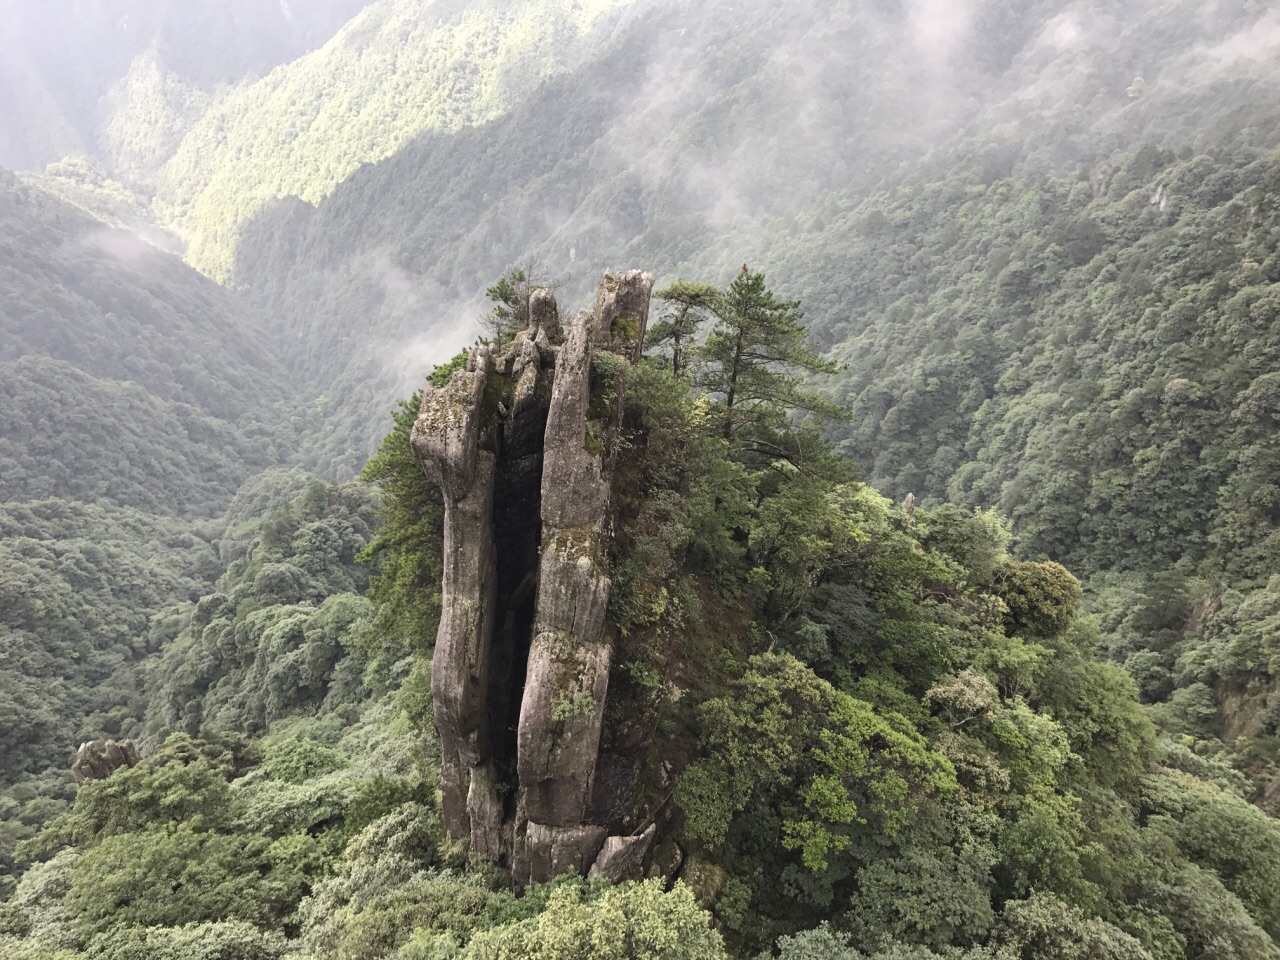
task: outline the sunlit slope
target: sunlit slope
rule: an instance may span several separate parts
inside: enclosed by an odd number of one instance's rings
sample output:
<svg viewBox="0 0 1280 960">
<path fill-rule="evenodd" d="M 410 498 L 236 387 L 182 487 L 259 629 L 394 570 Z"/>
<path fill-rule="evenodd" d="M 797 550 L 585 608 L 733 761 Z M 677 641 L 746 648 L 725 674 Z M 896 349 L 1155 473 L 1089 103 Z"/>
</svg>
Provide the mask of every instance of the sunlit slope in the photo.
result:
<svg viewBox="0 0 1280 960">
<path fill-rule="evenodd" d="M 475 295 L 515 262 L 536 255 L 568 307 L 590 293 L 602 269 L 643 262 L 667 278 L 682 268 L 724 270 L 726 259 L 761 261 L 760 229 L 777 230 L 822 193 L 855 182 L 867 190 L 895 166 L 956 129 L 1000 83 L 1005 65 L 1041 22 L 1033 4 L 1010 11 L 996 1 L 977 6 L 963 26 L 971 45 L 936 41 L 921 11 L 832 0 L 789 7 L 716 1 L 635 10 L 599 57 L 543 84 L 488 124 L 422 132 L 392 157 L 360 169 L 315 207 L 295 200 L 270 205 L 243 231 L 233 277 L 282 329 L 291 366 L 333 419 L 306 460 L 317 469 L 358 467 L 392 400 L 477 331 Z"/>
<path fill-rule="evenodd" d="M 215 92 L 263 76 L 272 69 L 324 44 L 368 0 L 314 0 L 293 4 L 271 0 L 224 0 L 196 3 L 185 0 L 0 0 L 0 165 L 15 169 L 37 169 L 75 153 L 114 160 L 121 139 L 167 142 L 173 128 L 154 126 L 157 119 L 167 124 L 183 113 L 173 97 L 167 104 L 155 96 L 164 87 L 183 91 L 180 98 L 201 100 Z M 121 130 L 119 120 L 133 129 Z"/>
<path fill-rule="evenodd" d="M 492 120 L 537 87 L 539 82 L 583 63 L 607 43 L 624 10 L 636 0 L 527 0 L 517 3 L 422 3 L 415 0 L 383 0 L 362 12 L 324 47 L 219 102 L 191 131 L 164 170 L 157 201 L 162 217 L 189 242 L 188 261 L 218 279 L 228 277 L 240 227 L 270 200 L 288 195 L 317 203 L 362 164 L 387 158 L 425 130 L 451 131 Z"/>
</svg>

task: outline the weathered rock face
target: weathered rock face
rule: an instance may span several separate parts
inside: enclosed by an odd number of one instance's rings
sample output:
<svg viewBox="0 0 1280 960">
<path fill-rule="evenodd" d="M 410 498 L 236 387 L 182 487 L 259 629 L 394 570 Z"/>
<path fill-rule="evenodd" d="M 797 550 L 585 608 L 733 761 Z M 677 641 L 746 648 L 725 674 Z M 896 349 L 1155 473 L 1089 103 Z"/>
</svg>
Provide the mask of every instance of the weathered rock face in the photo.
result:
<svg viewBox="0 0 1280 960">
<path fill-rule="evenodd" d="M 139 754 L 132 741 L 98 740 L 82 743 L 79 747 L 72 768 L 73 775 L 77 784 L 81 784 L 88 780 L 97 780 L 109 778 L 117 769 L 132 767 L 138 764 L 140 760 Z"/>
<path fill-rule="evenodd" d="M 654 279 L 646 273 L 606 274 L 592 312 L 579 315 L 565 332 L 551 291 L 536 290 L 530 300 L 530 325 L 508 348 L 476 347 L 467 366 L 440 389 L 427 388 L 412 436 L 413 449 L 425 469 L 440 485 L 445 503 L 443 605 L 433 664 L 434 711 L 443 749 L 444 818 L 454 837 L 469 838 L 473 854 L 510 864 L 519 883 L 542 882 L 566 870 L 620 877 L 643 875 L 656 830 L 637 793 L 645 735 L 606 729 L 614 639 L 608 620 L 613 457 L 627 372 L 640 357 Z M 596 783 L 604 743 L 608 759 L 608 790 Z M 625 745 L 625 763 L 615 755 Z"/>
</svg>

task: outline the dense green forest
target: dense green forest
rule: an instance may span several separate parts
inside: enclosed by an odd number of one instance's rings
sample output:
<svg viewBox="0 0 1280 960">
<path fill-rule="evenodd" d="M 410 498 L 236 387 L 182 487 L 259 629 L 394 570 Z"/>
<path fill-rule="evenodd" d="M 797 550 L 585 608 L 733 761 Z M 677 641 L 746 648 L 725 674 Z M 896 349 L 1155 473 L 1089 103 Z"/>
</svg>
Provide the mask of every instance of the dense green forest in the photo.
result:
<svg viewBox="0 0 1280 960">
<path fill-rule="evenodd" d="M 287 380 L 252 311 L 215 284 L 130 233 L 109 227 L 0 171 L 0 364 L 4 371 L 0 412 L 0 476 L 6 501 L 56 497 L 137 507 L 156 513 L 207 516 L 220 511 L 250 473 L 281 460 L 291 441 L 283 406 Z"/>
<path fill-rule="evenodd" d="M 209 274 L 224 279 L 231 274 L 240 228 L 270 201 L 286 195 L 317 203 L 363 164 L 386 159 L 426 130 L 449 133 L 494 119 L 540 81 L 576 67 L 609 33 L 627 0 L 594 0 L 569 4 L 557 0 L 457 5 L 442 19 L 423 17 L 418 4 L 399 0 L 381 0 L 351 23 L 338 41 L 259 82 L 233 93 L 202 117 L 160 173 L 157 210 L 188 242 L 188 260 Z M 340 97 L 325 96 L 327 84 L 342 76 Z"/>
<path fill-rule="evenodd" d="M 787 418 L 799 406 L 835 415 L 793 373 L 821 362 L 804 350 L 794 305 L 771 298 L 759 273 L 725 291 L 685 284 L 664 292 L 673 312 L 628 383 L 620 470 L 634 479 L 618 538 L 611 621 L 626 635 L 665 638 L 663 646 L 621 647 L 637 679 L 679 658 L 687 692 L 667 713 L 661 752 L 686 767 L 677 792 L 684 879 L 668 892 L 659 880 L 613 887 L 570 877 L 515 897 L 499 870 L 477 867 L 442 831 L 437 806 L 438 758 L 423 673 L 432 594 L 421 586 L 441 569 L 438 498 L 405 443 L 417 408 L 407 403 L 362 482 L 335 486 L 280 470 L 250 481 L 207 535 L 223 572 L 201 595 L 150 618 L 155 649 L 140 692 L 146 718 L 114 716 L 121 732 L 144 731 L 152 746 L 142 763 L 69 793 L 9 791 L 10 896 L 0 907 L 0 941 L 7 957 L 499 957 L 728 957 L 778 949 L 783 957 L 995 958 L 1275 957 L 1280 825 L 1244 798 L 1248 784 L 1233 768 L 1156 734 L 1126 673 L 1095 658 L 1097 623 L 1082 615 L 1080 583 L 1059 564 L 1012 559 L 1008 523 L 993 512 L 895 505 L 859 482 L 814 430 Z M 769 361 L 739 361 L 730 346 L 741 337 Z M 688 346 L 697 316 L 710 328 L 705 348 Z M 734 404 L 725 378 L 750 385 Z"/>
<path fill-rule="evenodd" d="M 622 262 L 643 262 L 662 273 L 720 274 L 726 264 L 767 254 L 755 232 L 763 219 L 791 214 L 841 184 L 870 189 L 881 177 L 974 111 L 999 83 L 1000 70 L 1039 26 L 1035 5 L 984 4 L 967 30 L 970 58 L 920 49 L 909 11 L 895 4 L 821 3 L 806 11 L 727 2 L 704 8 L 647 3 L 629 4 L 610 43 L 597 45 L 579 68 L 509 92 L 482 124 L 419 127 L 393 156 L 358 168 L 336 188 L 325 179 L 292 187 L 243 226 L 232 275 L 301 348 L 293 355 L 300 374 L 329 400 L 330 427 L 304 449 L 308 464 L 319 470 L 355 469 L 371 451 L 369 426 L 385 407 L 384 394 L 409 390 L 425 358 L 440 362 L 472 335 L 477 292 L 513 263 L 535 259 L 571 298 L 587 295 L 604 269 Z M 272 166 L 262 183 L 270 190 L 299 163 L 294 138 L 277 132 L 296 123 L 288 102 L 278 99 L 225 118 L 229 138 L 253 138 L 255 159 Z M 286 67 L 280 80 L 322 89 L 332 74 L 319 57 Z M 344 138 L 308 143 L 308 163 L 344 167 Z M 378 49 L 335 47 L 330 55 L 358 61 L 340 72 L 363 71 Z M 389 92 L 372 87 L 358 103 L 375 115 L 396 105 Z M 177 220 L 185 237 L 217 225 L 204 217 Z M 455 114 L 470 108 L 470 86 L 454 93 Z M 221 197 L 221 209 L 247 203 L 236 195 Z M 853 47 L 866 53 L 850 62 L 840 53 Z M 382 135 L 397 134 L 407 115 Z M 202 162 L 216 172 L 206 147 Z M 222 175 L 234 185 L 233 166 Z"/>
<path fill-rule="evenodd" d="M 284 459 L 305 414 L 284 414 L 288 380 L 252 310 L 172 256 L 0 170 L 0 704 L 0 871 L 12 873 L 14 845 L 73 797 L 69 766 L 78 743 L 107 735 L 139 735 L 147 706 L 141 665 L 179 634 L 185 606 L 206 593 L 221 570 L 219 517 L 247 478 Z"/>
<path fill-rule="evenodd" d="M 1001 182 L 1008 216 L 1047 173 L 1066 178 L 1103 176 L 1143 143 L 1194 155 L 1227 149 L 1231 166 L 1246 166 L 1277 144 L 1276 73 L 1266 55 L 1275 30 L 1258 5 L 1222 2 L 1203 15 L 1199 3 L 962 3 L 948 43 L 926 31 L 914 4 L 822 3 L 805 13 L 728 2 L 708 8 L 637 5 L 587 63 L 515 96 L 485 122 L 454 129 L 423 128 L 394 155 L 360 167 L 334 188 L 327 179 L 279 189 L 275 184 L 298 164 L 289 103 L 275 100 L 226 118 L 228 144 L 244 139 L 273 171 L 259 182 L 285 195 L 241 227 L 233 277 L 281 328 L 300 377 L 327 401 L 328 429 L 304 449 L 310 467 L 353 471 L 371 451 L 372 425 L 393 396 L 409 391 L 424 362 L 444 360 L 472 334 L 478 291 L 512 264 L 535 259 L 570 299 L 587 295 L 603 268 L 642 261 L 663 276 L 719 276 L 742 260 L 769 265 L 771 279 L 786 294 L 802 297 L 826 345 L 847 341 L 898 298 L 883 302 L 896 280 L 918 274 L 902 250 L 915 236 L 865 233 L 852 210 L 873 211 L 927 190 L 952 199 L 915 212 L 941 242 L 963 187 Z M 311 57 L 281 70 L 312 90 L 328 83 L 325 62 Z M 307 163 L 344 166 L 342 138 L 309 145 Z M 1032 233 L 1056 227 L 1048 210 L 1024 212 L 1016 228 Z M 969 268 L 949 247 L 930 269 L 955 273 Z M 1159 190 L 1154 169 L 1150 182 L 1107 182 L 1115 190 Z M 363 110 L 387 110 L 387 94 L 370 88 Z M 374 57 L 376 49 L 333 47 L 334 58 Z M 180 219 L 180 233 L 193 238 L 205 221 Z M 220 210 L 258 200 L 224 196 Z M 880 452 L 858 448 L 857 456 L 869 464 Z M 896 343 L 894 320 L 881 333 Z"/>
<path fill-rule="evenodd" d="M 489 0 L 50 4 L 0 0 L 0 165 L 0 252 L 0 959 L 262 960 L 266 958 L 731 957 L 801 960 L 1055 960 L 1280 957 L 1280 492 L 1280 299 L 1280 18 L 1259 0 L 806 0 L 786 7 L 736 0 L 544 0 L 506 6 Z M 502 346 L 523 326 L 529 281 L 554 285 L 564 307 L 586 304 L 602 269 L 626 264 L 660 275 L 650 344 L 621 397 L 618 456 L 627 492 L 607 564 L 628 698 L 679 689 L 659 714 L 659 741 L 679 779 L 659 877 L 615 886 L 570 877 L 521 892 L 446 831 L 429 671 L 444 574 L 440 497 L 408 447 L 425 374 L 443 387 L 481 326 Z M 734 324 L 768 285 L 781 305 L 746 405 L 735 409 Z M 69 769 L 79 742 L 132 738 L 143 761 L 77 789 Z M 591 382 L 614 382 L 607 357 Z"/>
</svg>

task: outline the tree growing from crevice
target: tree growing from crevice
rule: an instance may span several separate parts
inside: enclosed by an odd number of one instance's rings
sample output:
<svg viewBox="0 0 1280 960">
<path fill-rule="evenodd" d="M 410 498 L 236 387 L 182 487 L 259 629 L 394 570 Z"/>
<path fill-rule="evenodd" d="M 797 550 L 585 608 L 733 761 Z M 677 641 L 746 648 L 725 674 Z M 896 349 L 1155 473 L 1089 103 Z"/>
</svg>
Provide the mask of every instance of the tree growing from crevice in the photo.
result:
<svg viewBox="0 0 1280 960">
<path fill-rule="evenodd" d="M 530 317 L 529 310 L 530 295 L 539 288 L 554 289 L 554 283 L 546 277 L 540 263 L 536 260 L 531 260 L 512 269 L 486 290 L 486 297 L 492 304 L 490 311 L 481 318 L 481 324 L 493 340 L 501 344 L 509 342 L 516 334 L 529 326 Z"/>
</svg>

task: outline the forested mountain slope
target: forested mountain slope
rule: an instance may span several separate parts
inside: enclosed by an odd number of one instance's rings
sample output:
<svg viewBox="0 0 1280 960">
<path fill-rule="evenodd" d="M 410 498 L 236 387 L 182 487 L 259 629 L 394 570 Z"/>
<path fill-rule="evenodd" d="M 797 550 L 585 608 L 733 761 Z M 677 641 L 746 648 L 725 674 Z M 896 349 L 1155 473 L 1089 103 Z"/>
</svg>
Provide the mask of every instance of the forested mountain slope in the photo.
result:
<svg viewBox="0 0 1280 960">
<path fill-rule="evenodd" d="M 246 484 L 221 517 L 189 526 L 132 510 L 50 501 L 0 508 L 0 632 L 7 658 L 0 675 L 4 768 L 0 780 L 0 900 L 5 899 L 26 858 L 14 850 L 76 797 L 68 770 L 77 743 L 106 736 L 132 737 L 148 754 L 175 731 L 215 729 L 245 763 L 246 733 L 258 733 L 301 708 L 329 715 L 309 736 L 336 743 L 355 724 L 367 695 L 360 680 L 368 659 L 356 649 L 355 628 L 367 611 L 362 593 L 368 574 L 354 559 L 369 537 L 373 491 L 358 484 L 329 488 L 297 471 L 264 472 Z M 367 736 L 354 738 L 371 754 L 344 775 L 333 777 L 304 813 L 290 794 L 272 796 L 242 838 L 262 834 L 282 805 L 303 829 L 327 822 L 372 786 L 364 781 L 393 772 L 411 745 L 397 740 L 389 759 Z M 202 905 L 187 899 L 174 919 L 186 923 L 220 907 L 211 899 Z M 324 774 L 349 765 L 308 739 L 299 749 L 316 746 Z M 313 754 L 296 771 L 283 773 L 285 784 L 317 773 Z M 356 811 L 328 844 L 349 839 Z M 266 842 L 244 852 L 255 870 Z M 156 811 L 138 808 L 133 822 L 147 822 Z M 179 789 L 160 805 L 181 804 Z M 228 811 L 208 810 L 217 819 Z"/>
<path fill-rule="evenodd" d="M 287 199 L 265 209 L 239 239 L 235 279 L 282 324 L 300 373 L 332 404 L 331 448 L 358 449 L 352 430 L 379 412 L 378 394 L 403 371 L 406 386 L 426 359 L 440 359 L 473 328 L 474 291 L 509 265 L 535 257 L 569 300 L 583 295 L 597 271 L 626 257 L 641 257 L 665 275 L 722 273 L 745 260 L 766 265 L 783 290 L 804 296 L 826 342 L 834 344 L 860 329 L 863 285 L 889 282 L 852 265 L 864 247 L 874 256 L 899 257 L 892 237 L 828 230 L 828 221 L 880 192 L 891 173 L 904 191 L 940 184 L 963 170 L 984 183 L 1011 178 L 1010 189 L 1050 172 L 1093 175 L 1144 141 L 1186 151 L 1221 138 L 1256 150 L 1275 145 L 1275 70 L 1267 53 L 1277 30 L 1265 10 L 1245 2 L 1204 5 L 1137 2 L 1001 4 L 993 1 L 951 6 L 946 16 L 926 4 L 814 3 L 808 15 L 728 2 L 711 10 L 640 5 L 580 68 L 504 104 L 484 125 L 425 131 L 391 158 L 356 171 L 326 199 L 328 174 L 288 189 L 318 204 L 313 208 Z M 229 139 L 273 137 L 296 121 L 264 102 L 264 109 L 226 118 Z M 280 169 L 294 169 L 305 153 L 272 152 Z M 280 72 L 278 83 L 313 61 L 317 70 L 327 50 Z M 335 453 L 318 447 L 308 461 L 328 468 Z M 282 189 L 270 176 L 260 181 L 269 192 Z M 360 459 L 343 453 L 347 470 Z"/>
<path fill-rule="evenodd" d="M 1274 51 L 1280 35 L 1274 15 L 1249 5 L 1152 9 L 1147 18 L 1059 22 L 1097 59 L 1065 55 L 1046 83 L 987 113 L 980 128 L 903 169 L 877 192 L 841 191 L 797 218 L 816 228 L 772 244 L 778 274 L 795 290 L 816 290 L 815 331 L 845 367 L 829 388 L 854 417 L 834 432 L 875 483 L 892 494 L 996 507 L 1012 518 L 1023 556 L 1056 558 L 1089 576 L 1090 606 L 1101 615 L 1105 651 L 1130 669 L 1165 729 L 1197 738 L 1204 751 L 1226 750 L 1255 777 L 1254 797 L 1274 799 L 1275 768 L 1272 646 L 1262 639 L 1274 601 L 1276 428 L 1269 391 L 1276 364 L 1276 198 L 1280 135 Z M 1123 82 L 1126 63 L 1138 76 Z"/>
<path fill-rule="evenodd" d="M 0 361 L 4 417 L 0 418 L 0 500 L 61 497 L 90 502 L 97 500 L 173 515 L 211 514 L 221 509 L 249 473 L 282 460 L 289 444 L 281 427 L 288 383 L 252 313 L 234 297 L 178 260 L 124 231 L 111 229 L 40 191 L 22 185 L 10 174 L 0 172 Z"/>
<path fill-rule="evenodd" d="M 163 169 L 156 200 L 159 213 L 188 243 L 188 260 L 210 275 L 229 280 L 241 226 L 271 200 L 284 195 L 318 203 L 362 164 L 386 159 L 423 131 L 452 132 L 497 118 L 546 79 L 573 69 L 607 44 L 631 0 L 486 2 L 422 4 L 408 0 L 380 0 L 357 17 L 326 47 L 231 95 L 201 118 Z"/>
<path fill-rule="evenodd" d="M 195 5 L 177 0 L 106 0 L 90 4 L 56 0 L 35 4 L 3 0 L 0 11 L 0 166 L 34 169 L 76 153 L 107 157 L 130 173 L 143 173 L 156 158 L 156 147 L 171 146 L 224 87 L 263 76 L 273 68 L 323 44 L 367 0 L 309 0 L 305 3 L 229 0 Z"/>
<path fill-rule="evenodd" d="M 997 507 L 1014 519 L 1025 548 L 1090 570 L 1201 563 L 1247 579 L 1277 568 L 1271 446 L 1276 438 L 1270 387 L 1280 355 L 1274 285 L 1280 278 L 1277 257 L 1280 153 L 1232 152 L 1227 144 L 1211 155 L 1142 149 L 1117 155 L 1114 167 L 1088 174 L 985 182 L 965 174 L 928 187 L 909 185 L 838 214 L 824 233 L 852 270 L 848 318 L 822 328 L 847 366 L 837 389 L 856 415 L 845 447 L 887 490 Z M 787 264 L 809 256 L 833 266 L 816 241 Z"/>
<path fill-rule="evenodd" d="M 14 841 L 57 809 L 69 790 L 68 761 L 81 740 L 139 730 L 144 708 L 140 663 L 174 636 L 182 618 L 162 610 L 199 598 L 221 570 L 215 527 L 201 519 L 221 514 L 246 478 L 287 458 L 297 432 L 284 368 L 274 358 L 261 326 L 245 304 L 174 257 L 0 171 L 0 703 L 0 869 L 7 869 Z"/>
<path fill-rule="evenodd" d="M 177 632 L 175 617 L 155 616 L 165 607 L 200 596 L 219 569 L 209 532 L 170 517 L 158 517 L 131 508 L 46 498 L 32 503 L 0 503 L 0 639 L 5 655 L 0 664 L 0 750 L 0 876 L 10 873 L 14 844 L 62 807 L 74 792 L 69 769 L 76 748 L 82 741 L 139 730 L 145 707 L 139 664 Z"/>
<path fill-rule="evenodd" d="M 736 263 L 764 248 L 744 239 L 762 216 L 786 216 L 836 185 L 859 184 L 865 188 L 976 110 L 984 93 L 996 86 L 1011 54 L 1038 30 L 1039 6 L 983 3 L 963 23 L 965 44 L 936 37 L 925 10 L 839 1 L 796 10 L 726 3 L 707 8 L 643 4 L 630 10 L 612 44 L 600 43 L 580 69 L 523 91 L 482 125 L 427 130 L 389 159 L 357 171 L 314 209 L 290 200 L 271 207 L 246 228 L 238 246 L 234 279 L 283 324 L 307 382 L 319 383 L 335 408 L 334 428 L 312 462 L 328 466 L 341 445 L 344 467 L 358 465 L 360 422 L 379 413 L 378 394 L 403 373 L 411 381 L 426 359 L 441 359 L 474 328 L 475 291 L 514 262 L 536 255 L 572 302 L 609 263 L 640 254 L 666 274 L 699 259 L 725 266 L 712 245 L 722 237 Z M 229 138 L 270 135 L 293 122 L 275 108 L 226 117 Z M 280 83 L 293 71 L 323 64 L 326 50 L 279 73 Z M 327 177 L 294 192 L 316 201 Z M 335 162 L 323 151 L 310 162 Z"/>
</svg>

